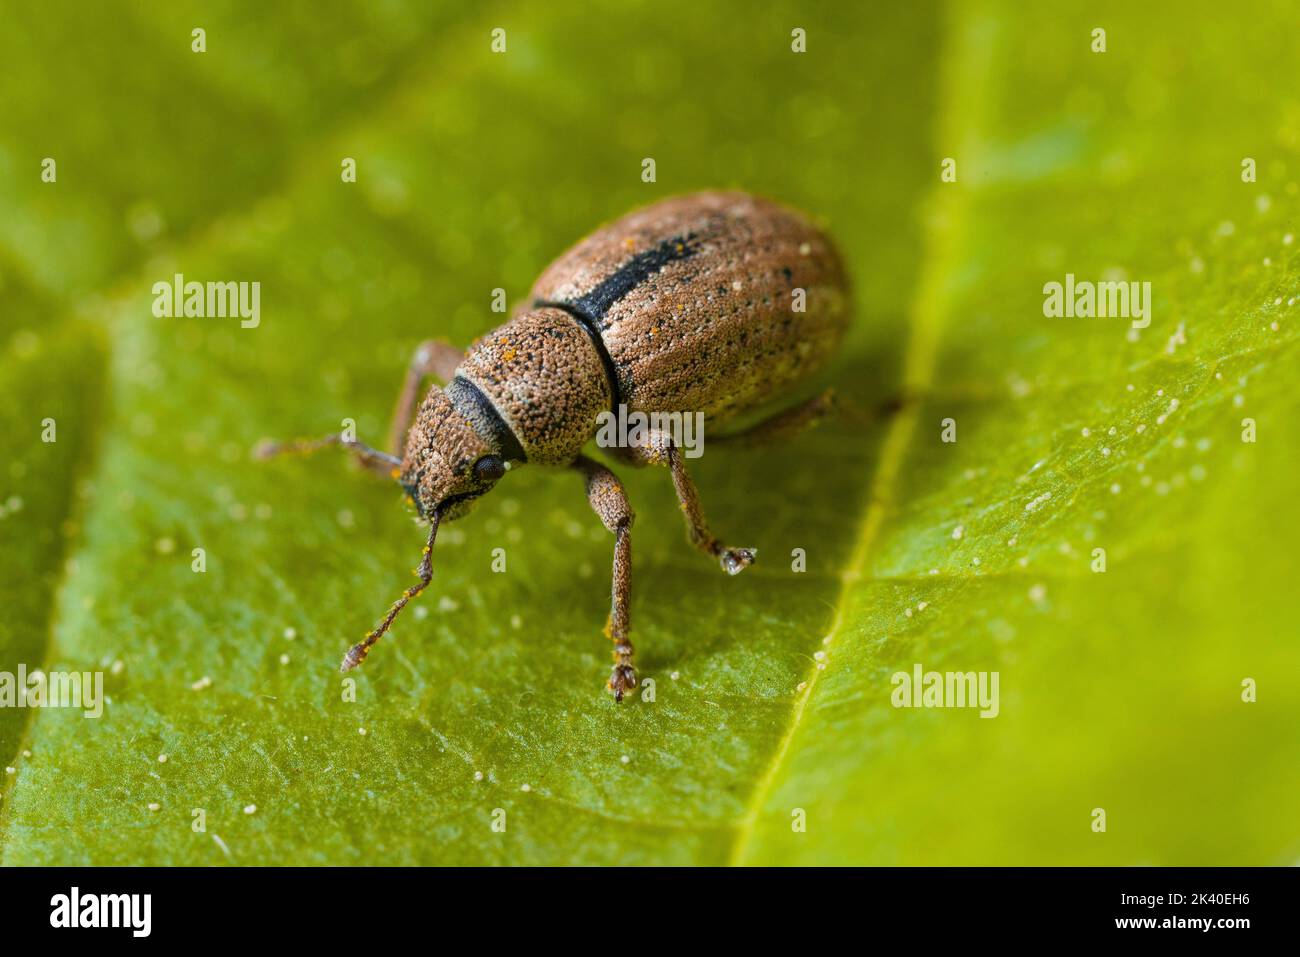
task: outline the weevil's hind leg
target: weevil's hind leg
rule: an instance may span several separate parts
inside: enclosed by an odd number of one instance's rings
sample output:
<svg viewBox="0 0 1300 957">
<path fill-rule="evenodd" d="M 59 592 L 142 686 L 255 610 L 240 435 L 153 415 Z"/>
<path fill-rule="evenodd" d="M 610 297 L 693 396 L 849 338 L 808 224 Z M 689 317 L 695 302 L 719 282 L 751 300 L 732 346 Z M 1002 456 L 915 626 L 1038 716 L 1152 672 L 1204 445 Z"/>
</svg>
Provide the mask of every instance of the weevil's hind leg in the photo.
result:
<svg viewBox="0 0 1300 957">
<path fill-rule="evenodd" d="M 588 501 L 606 528 L 616 535 L 611 590 L 611 610 L 606 632 L 614 644 L 614 667 L 607 685 L 620 703 L 625 695 L 635 690 L 637 681 L 633 663 L 634 649 L 629 639 L 630 621 L 631 551 L 630 530 L 635 517 L 621 482 L 607 467 L 585 456 L 579 456 L 571 466 L 584 476 Z"/>
<path fill-rule="evenodd" d="M 665 465 L 669 467 L 677 496 L 686 521 L 689 540 L 697 549 L 718 559 L 723 570 L 732 575 L 737 574 L 754 561 L 757 549 L 726 546 L 712 535 L 705 518 L 697 489 L 686 468 L 684 456 L 668 432 L 656 429 L 650 431 L 644 444 L 625 449 L 625 456 L 642 464 Z"/>
<path fill-rule="evenodd" d="M 442 340 L 426 340 L 417 347 L 407 371 L 407 375 L 395 408 L 390 429 L 388 447 L 400 461 L 404 453 L 405 440 L 415 415 L 420 398 L 420 388 L 426 376 L 434 376 L 444 385 L 454 377 L 456 369 L 464 359 L 464 352 Z"/>
<path fill-rule="evenodd" d="M 718 436 L 708 440 L 711 444 L 729 447 L 752 447 L 782 442 L 795 437 L 818 424 L 839 406 L 839 400 L 831 388 L 802 403 L 778 413 L 738 432 Z"/>
<path fill-rule="evenodd" d="M 367 468 L 387 478 L 391 476 L 393 469 L 400 466 L 400 460 L 388 454 L 372 448 L 358 441 L 345 438 L 342 433 L 337 433 L 313 440 L 299 440 L 281 443 L 271 442 L 262 442 L 254 452 L 258 459 L 265 460 L 283 455 L 309 455 L 326 448 L 340 446 L 353 453 L 359 462 Z"/>
<path fill-rule="evenodd" d="M 371 648 L 388 630 L 392 623 L 405 606 L 428 586 L 432 577 L 431 557 L 439 522 L 439 513 L 435 512 L 431 521 L 427 542 L 423 552 L 422 560 L 416 571 L 420 583 L 406 589 L 403 594 L 391 607 L 378 626 L 370 631 L 361 641 L 350 648 L 340 666 L 340 672 L 347 672 L 361 664 L 365 659 Z"/>
</svg>

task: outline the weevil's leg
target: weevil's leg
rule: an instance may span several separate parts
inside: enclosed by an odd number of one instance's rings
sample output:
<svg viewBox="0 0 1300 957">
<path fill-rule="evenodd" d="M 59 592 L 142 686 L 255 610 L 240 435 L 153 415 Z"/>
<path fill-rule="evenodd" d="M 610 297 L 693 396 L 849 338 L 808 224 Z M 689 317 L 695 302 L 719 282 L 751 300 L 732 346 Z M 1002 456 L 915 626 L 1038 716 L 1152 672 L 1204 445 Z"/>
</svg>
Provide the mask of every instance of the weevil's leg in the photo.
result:
<svg viewBox="0 0 1300 957">
<path fill-rule="evenodd" d="M 353 453 L 361 464 L 384 477 L 390 477 L 393 469 L 400 466 L 400 459 L 370 447 L 356 440 L 345 439 L 341 433 L 335 433 L 316 440 L 300 440 L 281 443 L 265 442 L 259 445 L 255 453 L 258 459 L 264 460 L 283 455 L 308 455 L 328 447 L 341 446 Z"/>
<path fill-rule="evenodd" d="M 378 626 L 371 631 L 347 652 L 340 667 L 340 672 L 347 672 L 361 664 L 365 659 L 371 648 L 382 635 L 386 633 L 394 620 L 410 600 L 419 595 L 430 583 L 432 576 L 431 557 L 439 522 L 439 514 L 435 512 L 431 521 L 429 533 L 421 562 L 416 572 L 419 578 L 419 583 L 406 589 L 403 594 L 391 607 Z"/>
<path fill-rule="evenodd" d="M 589 503 L 606 528 L 616 535 L 612 577 L 611 610 L 605 634 L 614 642 L 614 667 L 607 685 L 619 702 L 636 688 L 636 676 L 633 664 L 634 649 L 629 639 L 630 617 L 631 552 L 630 531 L 635 516 L 621 482 L 607 467 L 585 456 L 579 456 L 571 466 L 584 476 Z"/>
<path fill-rule="evenodd" d="M 464 358 L 464 353 L 443 340 L 426 340 L 417 347 L 407 371 L 407 375 L 396 405 L 390 428 L 388 447 L 399 460 L 403 457 L 406 436 L 412 423 L 420 398 L 420 387 L 425 377 L 434 376 L 444 385 L 454 377 L 455 371 Z"/>
<path fill-rule="evenodd" d="M 762 445 L 784 441 L 792 438 L 813 427 L 834 410 L 839 403 L 833 389 L 828 389 L 822 393 L 789 409 L 784 410 L 739 432 L 718 436 L 709 440 L 712 444 L 737 447 Z"/>
<path fill-rule="evenodd" d="M 660 429 L 652 429 L 643 444 L 625 449 L 626 455 L 645 464 L 668 465 L 679 502 L 687 523 L 689 540 L 697 549 L 718 559 L 723 570 L 732 575 L 737 574 L 754 561 L 756 549 L 724 546 L 709 531 L 697 490 L 686 469 L 684 456 L 668 432 Z"/>
<path fill-rule="evenodd" d="M 747 447 L 771 444 L 794 438 L 832 414 L 841 414 L 858 426 L 867 427 L 888 419 L 915 399 L 907 393 L 902 393 L 880 403 L 871 409 L 865 409 L 859 404 L 840 396 L 832 389 L 828 389 L 819 395 L 737 432 L 717 436 L 710 440 L 712 444 L 730 447 Z"/>
<path fill-rule="evenodd" d="M 836 396 L 834 403 L 836 411 L 843 413 L 845 418 L 857 425 L 867 427 L 875 425 L 890 418 L 909 406 L 919 401 L 921 395 L 910 389 L 905 387 L 889 398 L 879 401 L 874 407 L 865 408 L 859 403 L 844 397 Z"/>
</svg>

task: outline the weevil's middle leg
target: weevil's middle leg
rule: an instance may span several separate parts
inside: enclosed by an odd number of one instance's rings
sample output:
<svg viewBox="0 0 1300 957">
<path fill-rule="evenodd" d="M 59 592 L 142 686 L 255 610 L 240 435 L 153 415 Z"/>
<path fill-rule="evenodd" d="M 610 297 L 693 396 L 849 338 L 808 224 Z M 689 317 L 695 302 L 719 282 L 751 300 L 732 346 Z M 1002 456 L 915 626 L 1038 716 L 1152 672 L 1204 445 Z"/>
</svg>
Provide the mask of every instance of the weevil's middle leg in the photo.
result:
<svg viewBox="0 0 1300 957">
<path fill-rule="evenodd" d="M 425 377 L 434 376 L 444 385 L 454 377 L 456 369 L 464 359 L 464 352 L 442 340 L 426 340 L 418 346 L 411 360 L 404 383 L 395 408 L 390 428 L 388 449 L 400 460 L 404 453 L 405 441 L 419 403 L 421 386 Z"/>
<path fill-rule="evenodd" d="M 667 454 L 668 462 L 679 503 L 687 521 L 689 538 L 696 548 L 719 559 L 720 566 L 730 575 L 737 574 L 752 563 L 756 555 L 756 549 L 725 546 L 710 533 L 696 487 L 685 467 L 684 457 L 675 444 L 670 444 Z"/>
<path fill-rule="evenodd" d="M 622 450 L 626 457 L 641 464 L 665 465 L 669 467 L 680 507 L 686 520 L 689 540 L 699 550 L 718 559 L 723 570 L 732 575 L 737 574 L 754 561 L 757 549 L 726 546 L 713 536 L 708 527 L 697 489 L 686 468 L 684 456 L 667 431 L 655 429 L 650 431 L 643 444 Z"/>
<path fill-rule="evenodd" d="M 614 667 L 607 685 L 620 703 L 625 695 L 635 690 L 637 681 L 633 661 L 634 649 L 629 639 L 630 623 L 631 552 L 630 529 L 635 517 L 621 482 L 607 467 L 585 456 L 579 456 L 571 466 L 584 476 L 589 503 L 606 528 L 616 535 L 611 592 L 611 610 L 606 632 L 614 644 Z"/>
<path fill-rule="evenodd" d="M 255 453 L 258 458 L 264 460 L 283 455 L 308 455 L 328 447 L 341 446 L 353 453 L 361 464 L 373 471 L 386 477 L 390 477 L 393 469 L 400 466 L 400 459 L 370 447 L 358 441 L 345 438 L 342 433 L 337 433 L 313 440 L 299 440 L 281 443 L 265 442 L 258 446 Z"/>
</svg>

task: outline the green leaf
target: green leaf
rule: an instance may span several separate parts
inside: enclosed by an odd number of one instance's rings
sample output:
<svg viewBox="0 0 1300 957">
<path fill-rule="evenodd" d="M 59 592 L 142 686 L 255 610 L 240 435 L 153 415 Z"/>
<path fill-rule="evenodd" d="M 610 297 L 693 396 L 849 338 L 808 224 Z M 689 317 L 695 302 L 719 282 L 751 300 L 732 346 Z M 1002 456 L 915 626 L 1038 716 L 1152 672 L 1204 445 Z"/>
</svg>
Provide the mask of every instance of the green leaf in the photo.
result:
<svg viewBox="0 0 1300 957">
<path fill-rule="evenodd" d="M 588 863 L 1288 863 L 1300 836 L 1288 802 L 1297 785 L 1295 604 L 1288 591 L 1297 439 L 1292 320 L 1296 147 L 1292 60 L 1276 42 L 1283 14 L 1196 24 L 1169 10 L 1033 11 L 1019 4 L 829 10 L 789 4 L 749 12 L 656 1 L 593 17 L 582 3 L 424 15 L 422 4 L 352 5 L 336 19 L 261 23 L 191 7 L 86 15 L 79 5 L 32 28 L 30 50 L 8 36 L 4 97 L 22 103 L 0 144 L 10 216 L 0 228 L 10 291 L 57 307 L 20 309 L 4 371 L 8 457 L 36 461 L 40 404 L 61 395 L 60 442 L 0 531 L 17 539 L 78 514 L 65 575 L 57 536 L 38 553 L 4 551 L 0 666 L 103 671 L 110 701 L 100 721 L 63 709 L 0 718 L 0 740 L 14 757 L 0 813 L 5 864 Z M 633 625 L 642 673 L 656 680 L 656 700 L 615 706 L 603 689 L 611 539 L 588 510 L 575 475 L 523 469 L 438 540 L 433 586 L 357 673 L 354 703 L 336 670 L 339 657 L 406 586 L 423 540 L 392 488 L 331 457 L 257 464 L 247 454 L 259 437 L 326 434 L 350 416 L 377 443 L 411 349 L 430 334 L 463 343 L 492 326 L 491 289 L 521 298 L 539 269 L 585 231 L 639 203 L 711 185 L 771 194 L 824 218 L 856 277 L 859 320 L 834 382 L 862 408 L 903 392 L 916 400 L 875 426 L 835 422 L 780 449 L 705 455 L 695 472 L 714 529 L 759 551 L 759 564 L 729 580 L 687 547 L 667 475 L 656 469 L 623 475 L 637 509 Z M 1043 283 L 1112 275 L 1153 283 L 1153 322 L 1132 341 L 1124 319 L 1045 319 Z M 191 279 L 259 280 L 263 321 L 153 318 L 150 286 L 179 272 Z M 891 707 L 891 674 L 924 668 L 1000 673 L 1000 714 Z M 96 340 L 41 327 L 56 311 L 94 323 L 108 348 L 106 400 L 98 399 Z M 68 43 L 87 49 L 61 77 L 40 67 Z M 107 77 L 125 63 L 126 82 L 151 99 L 114 96 Z M 209 53 L 189 53 L 189 29 L 207 20 Z M 59 183 L 39 182 L 40 157 L 59 154 Z M 790 53 L 791 27 L 808 29 L 809 53 Z M 1259 183 L 1240 181 L 1242 156 L 1259 160 Z M 357 184 L 339 181 L 342 157 L 358 159 Z M 656 157 L 659 182 L 640 182 L 642 157 Z M 507 29 L 508 53 L 490 53 L 490 30 Z M 1107 27 L 1109 52 L 1089 52 L 1095 26 Z M 938 181 L 945 156 L 958 159 L 958 182 Z M 1258 682 L 1259 701 L 1241 701 L 1242 679 Z M 1107 833 L 1092 832 L 1093 808 L 1107 810 Z"/>
<path fill-rule="evenodd" d="M 77 535 L 80 512 L 77 497 L 89 494 L 87 479 L 97 436 L 95 411 L 102 383 L 103 351 L 92 329 L 72 325 L 43 340 L 26 329 L 16 333 L 6 354 L 0 354 L 0 377 L 5 383 L 7 400 L 0 410 L 0 580 L 8 583 L 0 609 L 0 644 L 4 670 L 13 672 L 18 661 L 36 672 L 45 661 L 54 595 L 65 574 L 62 559 L 67 538 Z M 6 768 L 14 766 L 30 721 L 30 712 L 10 707 L 0 709 L 0 760 Z M 12 285 L 4 291 L 15 319 L 26 318 L 37 305 L 30 291 Z M 77 370 L 67 381 L 50 382 L 53 369 Z"/>
</svg>

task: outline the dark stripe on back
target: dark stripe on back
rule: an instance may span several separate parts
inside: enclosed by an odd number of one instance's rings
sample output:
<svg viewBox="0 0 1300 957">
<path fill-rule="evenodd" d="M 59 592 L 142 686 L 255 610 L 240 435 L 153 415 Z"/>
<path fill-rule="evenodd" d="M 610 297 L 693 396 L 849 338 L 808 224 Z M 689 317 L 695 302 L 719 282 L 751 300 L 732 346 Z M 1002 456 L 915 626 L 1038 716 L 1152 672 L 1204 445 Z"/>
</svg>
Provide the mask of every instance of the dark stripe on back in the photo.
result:
<svg viewBox="0 0 1300 957">
<path fill-rule="evenodd" d="M 615 365 L 603 339 L 601 321 L 612 307 L 648 278 L 662 270 L 668 263 L 689 258 L 698 252 L 699 246 L 696 233 L 664 240 L 655 248 L 636 254 L 585 295 L 570 301 L 536 300 L 534 306 L 560 309 L 578 321 L 587 332 L 600 358 L 608 380 L 611 398 L 611 410 L 616 414 L 621 401 L 621 391 Z"/>
<path fill-rule="evenodd" d="M 491 401 L 476 384 L 457 374 L 443 390 L 457 411 L 468 420 L 481 437 L 500 452 L 507 461 L 527 461 L 526 455 L 518 438 Z"/>
<path fill-rule="evenodd" d="M 611 396 L 611 410 L 616 416 L 621 400 L 621 391 L 614 361 L 607 348 L 602 337 L 597 319 L 587 314 L 577 303 L 538 300 L 533 304 L 539 308 L 553 308 L 564 312 L 576 320 L 586 332 L 599 357 L 605 372 Z"/>
<path fill-rule="evenodd" d="M 587 316 L 602 319 L 612 307 L 648 278 L 663 269 L 668 263 L 689 258 L 699 251 L 696 233 L 663 241 L 655 248 L 639 253 L 632 257 L 593 289 L 571 303 Z"/>
</svg>

